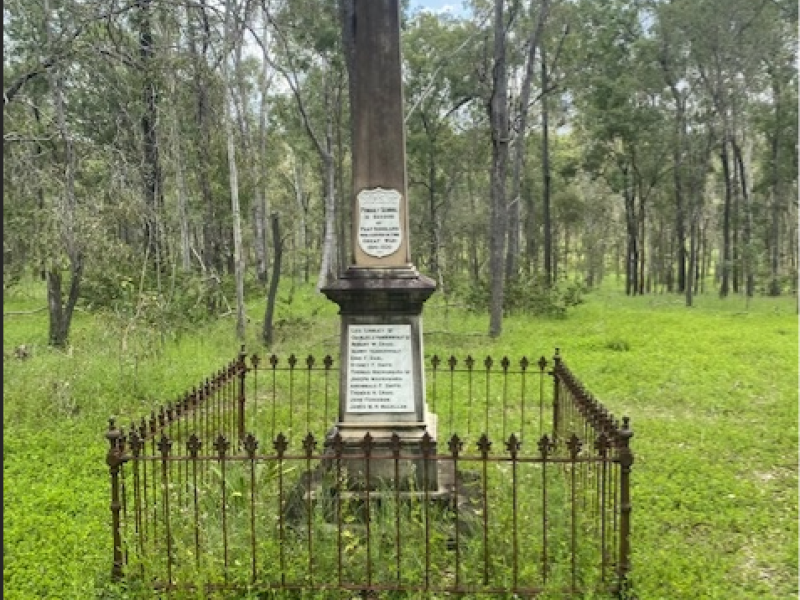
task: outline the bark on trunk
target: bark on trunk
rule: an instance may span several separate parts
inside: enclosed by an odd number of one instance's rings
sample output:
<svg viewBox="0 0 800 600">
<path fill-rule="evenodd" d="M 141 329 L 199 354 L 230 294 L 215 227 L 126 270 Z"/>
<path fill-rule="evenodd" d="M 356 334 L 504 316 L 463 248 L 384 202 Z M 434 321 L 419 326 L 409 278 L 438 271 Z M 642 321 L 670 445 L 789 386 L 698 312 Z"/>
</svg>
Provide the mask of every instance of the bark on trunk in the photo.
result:
<svg viewBox="0 0 800 600">
<path fill-rule="evenodd" d="M 181 140 L 179 131 L 177 110 L 173 107 L 171 118 L 172 153 L 174 158 L 176 174 L 176 182 L 178 201 L 178 220 L 180 233 L 181 267 L 184 272 L 189 272 L 191 268 L 191 252 L 190 229 L 188 210 L 188 191 L 184 169 Z M 171 92 L 174 96 L 175 89 L 173 84 Z"/>
<path fill-rule="evenodd" d="M 551 178 L 549 148 L 549 121 L 548 98 L 546 94 L 541 99 L 542 139 L 542 165 L 543 187 L 542 193 L 543 205 L 543 231 L 545 282 L 548 287 L 553 285 L 555 277 L 553 266 L 553 243 L 551 215 Z M 548 81 L 545 48 L 541 47 L 541 86 L 543 90 L 547 89 Z"/>
<path fill-rule="evenodd" d="M 436 175 L 437 171 L 436 156 L 436 133 L 423 112 L 420 113 L 428 143 L 428 179 L 426 187 L 428 191 L 428 264 L 431 276 L 440 282 L 439 259 L 440 245 L 438 227 L 439 216 L 438 211 Z"/>
<path fill-rule="evenodd" d="M 738 176 L 744 208 L 744 223 L 742 235 L 743 238 L 742 243 L 743 247 L 741 251 L 742 259 L 742 269 L 745 287 L 745 293 L 747 297 L 753 297 L 755 284 L 751 254 L 751 241 L 753 224 L 752 215 L 749 186 L 749 178 L 747 174 L 742 150 L 735 140 L 732 144 L 735 162 L 738 172 Z"/>
<path fill-rule="evenodd" d="M 277 213 L 271 214 L 271 223 L 273 247 L 273 262 L 265 313 L 262 335 L 263 342 L 267 348 L 271 348 L 273 341 L 273 323 L 274 311 L 281 271 L 281 263 L 283 251 L 283 246 L 280 231 L 279 217 Z"/>
<path fill-rule="evenodd" d="M 233 226 L 234 262 L 234 271 L 236 290 L 237 317 L 236 332 L 238 340 L 242 342 L 245 340 L 246 326 L 246 314 L 244 300 L 244 260 L 242 248 L 241 222 L 238 183 L 238 174 L 235 151 L 234 133 L 229 112 L 229 89 L 224 95 L 224 105 L 225 113 L 224 117 L 227 152 L 228 156 L 229 180 Z"/>
<path fill-rule="evenodd" d="M 536 274 L 538 270 L 538 253 L 539 249 L 536 210 L 535 196 L 532 190 L 532 185 L 527 181 L 523 187 L 522 195 L 525 205 L 525 229 L 526 241 L 525 248 L 527 272 L 532 275 Z"/>
<path fill-rule="evenodd" d="M 777 296 L 781 295 L 780 270 L 780 217 L 781 213 L 780 190 L 781 181 L 779 172 L 780 150 L 780 137 L 777 128 L 770 139 L 770 156 L 771 160 L 770 179 L 770 233 L 769 237 L 770 273 L 770 281 L 768 290 L 769 296 Z M 782 122 L 782 105 L 780 101 L 781 91 L 776 74 L 772 76 L 772 94 L 775 104 L 775 121 L 776 127 Z"/>
<path fill-rule="evenodd" d="M 730 284 L 731 262 L 732 257 L 731 248 L 731 219 L 732 197 L 731 181 L 728 148 L 728 141 L 727 136 L 723 136 L 720 159 L 722 164 L 725 190 L 724 195 L 723 232 L 723 250 L 721 276 L 721 281 L 719 294 L 722 298 L 727 297 L 730 291 Z"/>
<path fill-rule="evenodd" d="M 198 52 L 193 34 L 189 36 L 190 48 L 194 57 L 194 83 L 197 102 L 196 116 L 198 140 L 197 178 L 199 183 L 204 211 L 202 265 L 209 285 L 208 308 L 210 312 L 215 312 L 217 308 L 215 300 L 216 272 L 222 271 L 223 263 L 221 259 L 218 232 L 217 217 L 212 194 L 210 177 L 211 167 L 210 149 L 211 139 L 211 120 L 206 73 L 208 66 L 208 52 L 210 40 L 210 29 L 205 0 L 201 0 L 199 10 L 201 32 L 200 36 L 201 46 Z"/>
<path fill-rule="evenodd" d="M 335 187 L 335 167 L 332 152 L 331 133 L 329 129 L 326 139 L 327 152 L 322 161 L 325 185 L 325 217 L 322 258 L 317 284 L 317 290 L 319 290 L 336 277 L 336 243 L 335 228 L 336 224 Z"/>
<path fill-rule="evenodd" d="M 146 212 L 145 217 L 145 242 L 159 282 L 163 259 L 163 234 L 161 230 L 161 216 L 163 201 L 163 179 L 157 135 L 157 93 L 154 79 L 153 58 L 153 40 L 150 10 L 151 0 L 137 0 L 139 24 L 139 48 L 140 66 L 143 77 L 142 97 L 144 108 L 141 119 L 141 127 L 143 138 L 143 177 Z"/>
<path fill-rule="evenodd" d="M 309 224 L 308 226 L 310 203 L 310 196 L 305 190 L 304 176 L 302 167 L 296 156 L 294 156 L 293 175 L 294 180 L 293 184 L 295 200 L 298 209 L 299 221 L 297 232 L 298 238 L 297 246 L 301 249 L 302 255 L 302 282 L 308 283 L 310 276 L 310 265 L 311 253 L 309 249 Z M 298 274 L 293 273 L 294 277 Z"/>
<path fill-rule="evenodd" d="M 55 210 L 59 229 L 59 235 L 63 250 L 66 254 L 69 262 L 70 276 L 70 286 L 66 306 L 63 302 L 61 269 L 58 258 L 49 266 L 46 273 L 49 316 L 49 344 L 58 347 L 65 347 L 68 340 L 74 309 L 78 301 L 83 272 L 83 257 L 76 238 L 76 213 L 75 178 L 76 162 L 72 138 L 67 126 L 63 82 L 59 67 L 49 73 L 50 85 L 53 97 L 58 135 L 63 144 L 64 187 Z M 46 36 L 50 39 L 50 11 L 49 2 L 44 2 Z"/>
<path fill-rule="evenodd" d="M 254 244 L 257 278 L 259 282 L 263 284 L 267 282 L 266 232 L 265 225 L 265 205 L 263 193 L 259 185 L 254 192 L 253 212 Z"/>
<path fill-rule="evenodd" d="M 527 125 L 533 76 L 535 69 L 536 52 L 549 8 L 549 0 L 542 0 L 537 18 L 536 24 L 529 38 L 525 72 L 522 84 L 518 117 L 517 121 L 518 125 L 514 148 L 514 154 L 509 211 L 508 238 L 508 246 L 506 260 L 506 278 L 507 282 L 517 277 L 519 269 L 520 237 L 521 189 L 522 175 L 526 150 L 526 143 Z M 542 88 L 542 93 L 546 94 L 546 88 Z"/>
<path fill-rule="evenodd" d="M 673 176 L 676 210 L 675 220 L 677 277 L 677 293 L 685 292 L 687 286 L 686 277 L 687 273 L 686 264 L 686 233 L 685 229 L 686 221 L 684 209 L 682 166 L 683 126 L 683 104 L 680 102 L 676 120 L 676 139 L 673 151 Z M 691 306 L 691 290 L 688 291 L 687 306 Z"/>
<path fill-rule="evenodd" d="M 630 183 L 628 171 L 626 167 L 623 171 L 623 180 L 627 237 L 626 252 L 626 295 L 636 295 L 638 290 L 637 283 L 637 279 L 639 255 L 638 230 L 636 216 L 635 203 L 636 199 L 633 187 Z"/>
<path fill-rule="evenodd" d="M 693 294 L 695 286 L 694 276 L 697 262 L 697 249 L 698 245 L 697 234 L 698 227 L 695 218 L 690 221 L 690 228 L 689 245 L 690 247 L 688 259 L 688 267 L 685 274 L 686 278 L 684 285 L 685 306 L 689 307 L 693 307 Z"/>
<path fill-rule="evenodd" d="M 226 1 L 224 51 L 222 58 L 223 96 L 223 118 L 228 162 L 233 236 L 233 248 L 234 274 L 236 290 L 236 334 L 239 341 L 244 343 L 246 334 L 246 315 L 244 297 L 244 274 L 245 268 L 242 244 L 240 201 L 239 198 L 239 179 L 234 134 L 234 114 L 233 110 L 234 96 L 233 92 L 235 72 L 231 73 L 229 66 L 229 55 L 236 46 L 240 46 L 234 23 L 233 7 L 231 1 Z"/>
<path fill-rule="evenodd" d="M 491 202 L 490 223 L 490 317 L 489 336 L 495 338 L 502 333 L 502 326 L 504 295 L 504 267 L 507 215 L 505 193 L 509 139 L 507 103 L 506 34 L 506 26 L 504 14 L 504 0 L 495 0 L 494 26 L 493 79 L 492 95 L 489 106 L 489 114 L 492 131 L 492 166 L 490 176 Z"/>
<path fill-rule="evenodd" d="M 268 231 L 266 225 L 267 216 L 270 212 L 267 191 L 267 164 L 266 160 L 267 144 L 268 92 L 271 85 L 271 78 L 269 70 L 269 62 L 264 59 L 259 81 L 261 96 L 259 109 L 258 126 L 257 157 L 252 163 L 255 170 L 253 177 L 255 189 L 254 196 L 254 218 L 253 222 L 254 230 L 254 247 L 256 258 L 256 269 L 258 281 L 263 284 L 267 284 L 268 268 Z M 267 36 L 265 23 L 265 32 L 262 38 L 266 42 Z"/>
</svg>

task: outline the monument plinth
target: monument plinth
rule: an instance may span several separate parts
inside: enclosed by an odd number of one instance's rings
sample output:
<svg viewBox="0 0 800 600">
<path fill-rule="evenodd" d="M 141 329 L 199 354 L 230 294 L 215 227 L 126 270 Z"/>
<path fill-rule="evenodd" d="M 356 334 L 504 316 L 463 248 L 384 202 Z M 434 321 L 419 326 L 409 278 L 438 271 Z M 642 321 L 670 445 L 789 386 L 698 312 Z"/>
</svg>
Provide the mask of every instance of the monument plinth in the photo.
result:
<svg viewBox="0 0 800 600">
<path fill-rule="evenodd" d="M 405 457 L 397 486 L 413 485 L 419 490 L 424 482 L 428 490 L 438 490 L 437 469 L 422 462 L 422 443 L 425 436 L 428 455 L 436 453 L 436 417 L 426 409 L 421 315 L 424 303 L 436 289 L 435 281 L 419 273 L 410 260 L 404 124 L 400 50 L 399 0 L 355 0 L 352 26 L 353 38 L 352 106 L 353 124 L 353 195 L 352 264 L 340 278 L 321 291 L 340 307 L 341 327 L 340 403 L 336 430 L 342 437 L 343 455 L 360 455 L 363 438 L 368 432 L 374 443 L 371 456 L 390 456 L 398 439 Z M 370 462 L 370 487 L 394 478 L 394 461 L 378 460 Z M 353 489 L 362 489 L 369 484 L 360 478 L 365 471 L 363 461 L 353 458 L 347 468 Z"/>
</svg>

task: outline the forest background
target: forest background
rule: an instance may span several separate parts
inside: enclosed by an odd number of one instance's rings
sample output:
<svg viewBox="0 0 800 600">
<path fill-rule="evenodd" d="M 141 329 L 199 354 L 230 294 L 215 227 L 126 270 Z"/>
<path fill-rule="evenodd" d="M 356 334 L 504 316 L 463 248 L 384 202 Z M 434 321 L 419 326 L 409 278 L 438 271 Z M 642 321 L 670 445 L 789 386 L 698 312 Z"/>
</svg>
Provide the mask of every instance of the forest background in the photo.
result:
<svg viewBox="0 0 800 600">
<path fill-rule="evenodd" d="M 549 354 L 558 344 L 581 378 L 616 413 L 634 417 L 634 574 L 641 598 L 788 598 L 797 596 L 797 4 L 779 0 L 475 0 L 458 12 L 429 12 L 403 5 L 403 50 L 412 255 L 420 270 L 436 279 L 440 288 L 426 307 L 426 352 Z M 336 352 L 336 308 L 315 291 L 349 265 L 351 211 L 347 36 L 338 18 L 351 4 L 309 0 L 114 0 L 13 0 L 4 4 L 4 531 L 4 592 L 14 598 L 119 596 L 109 585 L 110 545 L 104 429 L 108 415 L 135 416 L 174 396 L 234 355 L 242 339 L 252 351 Z"/>
<path fill-rule="evenodd" d="M 439 282 L 439 293 L 469 308 L 490 313 L 489 334 L 499 336 L 505 313 L 560 311 L 611 274 L 624 279 L 626 294 L 681 293 L 689 306 L 697 293 L 793 295 L 797 287 L 797 5 L 784 1 L 505 1 L 468 3 L 460 14 L 404 9 L 402 23 L 412 254 L 416 265 Z M 64 346 L 76 304 L 171 330 L 234 311 L 240 339 L 246 330 L 245 294 L 266 295 L 270 277 L 286 276 L 321 287 L 349 266 L 351 245 L 350 138 L 348 98 L 348 30 L 339 25 L 351 2 L 228 0 L 224 3 L 139 0 L 128 2 L 50 1 L 8 3 L 4 9 L 4 288 L 28 273 L 41 278 L 47 287 L 51 345 Z M 251 316 L 268 339 L 272 317 Z"/>
</svg>

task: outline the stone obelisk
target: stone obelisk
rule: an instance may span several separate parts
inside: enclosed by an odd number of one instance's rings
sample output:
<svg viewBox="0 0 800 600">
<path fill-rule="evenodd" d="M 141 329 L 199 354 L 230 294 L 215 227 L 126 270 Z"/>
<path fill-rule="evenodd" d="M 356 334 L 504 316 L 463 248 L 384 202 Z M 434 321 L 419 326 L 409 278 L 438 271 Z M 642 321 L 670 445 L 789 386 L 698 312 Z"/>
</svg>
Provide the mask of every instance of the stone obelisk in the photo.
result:
<svg viewBox="0 0 800 600">
<path fill-rule="evenodd" d="M 363 438 L 368 432 L 375 442 L 372 456 L 390 453 L 393 434 L 399 436 L 403 454 L 412 458 L 403 461 L 402 485 L 411 480 L 417 489 L 424 483 L 430 491 L 437 489 L 437 469 L 414 458 L 422 455 L 422 441 L 427 433 L 435 453 L 436 416 L 426 410 L 421 317 L 423 305 L 437 287 L 432 279 L 420 274 L 411 262 L 410 251 L 400 40 L 399 0 L 354 0 L 353 31 L 353 66 L 351 92 L 353 123 L 353 212 L 351 265 L 339 279 L 321 291 L 340 307 L 341 325 L 340 403 L 336 429 L 342 437 L 345 454 L 360 455 Z M 369 466 L 375 482 L 392 478 L 393 461 L 375 460 Z M 358 474 L 363 467 L 355 459 L 347 471 Z M 356 480 L 355 488 L 367 484 Z"/>
</svg>

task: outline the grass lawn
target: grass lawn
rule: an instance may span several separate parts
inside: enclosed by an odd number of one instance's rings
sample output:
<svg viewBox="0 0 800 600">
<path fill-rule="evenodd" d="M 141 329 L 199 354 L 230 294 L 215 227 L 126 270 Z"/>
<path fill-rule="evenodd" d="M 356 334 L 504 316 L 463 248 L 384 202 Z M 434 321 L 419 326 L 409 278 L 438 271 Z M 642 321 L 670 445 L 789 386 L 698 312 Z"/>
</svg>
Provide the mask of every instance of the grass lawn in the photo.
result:
<svg viewBox="0 0 800 600">
<path fill-rule="evenodd" d="M 630 415 L 635 435 L 632 445 L 636 458 L 633 474 L 633 582 L 640 599 L 788 599 L 797 597 L 798 322 L 795 299 L 732 299 L 698 298 L 696 308 L 686 309 L 678 297 L 659 295 L 630 299 L 614 290 L 591 294 L 563 320 L 516 316 L 507 317 L 500 340 L 486 338 L 487 318 L 448 306 L 436 295 L 425 307 L 425 354 L 551 356 L 557 346 L 574 372 L 616 415 Z M 236 354 L 233 318 L 223 318 L 204 329 L 173 336 L 143 324 L 78 312 L 68 352 L 47 348 L 47 316 L 44 312 L 4 315 L 4 595 L 11 599 L 116 597 L 109 583 L 111 563 L 109 487 L 102 433 L 109 415 L 119 415 L 126 421 L 177 395 Z M 281 321 L 276 353 L 320 354 L 337 351 L 337 308 L 308 288 L 283 290 L 276 318 Z M 43 285 L 12 290 L 4 299 L 4 313 L 33 311 L 45 305 Z M 249 349 L 257 350 L 256 334 L 264 302 L 253 302 Z M 14 357 L 14 348 L 25 343 L 32 355 L 24 361 Z"/>
</svg>

